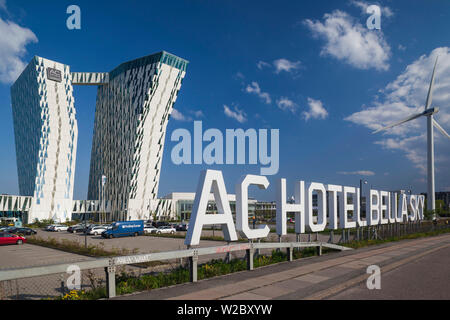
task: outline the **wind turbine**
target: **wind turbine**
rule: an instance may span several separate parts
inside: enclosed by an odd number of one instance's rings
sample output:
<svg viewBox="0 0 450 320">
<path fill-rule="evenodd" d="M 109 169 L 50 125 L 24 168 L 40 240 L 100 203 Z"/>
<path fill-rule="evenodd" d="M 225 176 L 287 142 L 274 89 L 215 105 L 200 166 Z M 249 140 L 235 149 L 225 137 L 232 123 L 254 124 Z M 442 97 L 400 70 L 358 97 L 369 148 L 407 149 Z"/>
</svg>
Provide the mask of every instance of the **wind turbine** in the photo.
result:
<svg viewBox="0 0 450 320">
<path fill-rule="evenodd" d="M 374 134 L 391 128 L 423 116 L 427 117 L 427 163 L 428 171 L 427 169 L 428 181 L 428 197 L 427 206 L 428 210 L 433 211 L 435 210 L 435 187 L 434 164 L 434 126 L 445 136 L 450 139 L 450 135 L 433 119 L 433 115 L 439 111 L 438 107 L 431 108 L 434 83 L 435 77 L 435 73 L 438 60 L 438 56 L 435 63 L 429 88 L 424 111 L 420 113 L 412 115 L 400 121 L 387 126 L 373 132 Z"/>
</svg>

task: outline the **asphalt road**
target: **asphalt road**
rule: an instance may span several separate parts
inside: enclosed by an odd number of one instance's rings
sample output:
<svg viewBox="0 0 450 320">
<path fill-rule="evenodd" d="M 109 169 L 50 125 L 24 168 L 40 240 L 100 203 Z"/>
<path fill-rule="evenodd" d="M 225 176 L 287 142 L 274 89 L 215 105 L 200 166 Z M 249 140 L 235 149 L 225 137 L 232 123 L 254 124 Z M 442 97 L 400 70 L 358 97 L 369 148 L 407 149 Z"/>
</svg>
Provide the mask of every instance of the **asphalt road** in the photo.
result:
<svg viewBox="0 0 450 320">
<path fill-rule="evenodd" d="M 430 299 L 437 300 L 439 299 L 450 300 L 450 246 L 433 252 L 407 264 L 401 266 L 393 270 L 381 274 L 381 290 L 368 290 L 365 282 L 344 291 L 330 298 L 332 299 L 349 300 L 386 299 L 390 300 L 393 299 L 397 300 L 404 299 L 410 300 L 415 299 Z"/>
</svg>

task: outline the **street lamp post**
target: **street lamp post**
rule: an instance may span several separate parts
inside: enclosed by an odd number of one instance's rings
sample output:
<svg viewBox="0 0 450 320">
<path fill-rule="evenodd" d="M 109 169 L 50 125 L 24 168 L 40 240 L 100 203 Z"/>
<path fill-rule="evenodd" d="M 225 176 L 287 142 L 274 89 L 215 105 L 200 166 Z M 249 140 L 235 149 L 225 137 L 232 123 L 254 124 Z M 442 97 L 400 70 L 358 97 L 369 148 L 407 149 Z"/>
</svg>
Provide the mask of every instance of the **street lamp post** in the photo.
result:
<svg viewBox="0 0 450 320">
<path fill-rule="evenodd" d="M 84 216 L 84 225 L 85 241 L 85 248 L 87 248 L 87 229 L 86 218 L 86 214 L 87 214 L 85 211 Z"/>
<path fill-rule="evenodd" d="M 360 179 L 360 193 L 359 197 L 360 211 L 360 216 L 362 216 L 362 207 L 363 209 L 362 203 L 363 185 L 363 184 L 367 184 L 367 181 L 362 179 Z M 357 233 L 358 241 L 360 237 L 359 227 L 358 225 Z M 366 222 L 367 220 L 367 211 L 366 213 Z M 366 201 L 367 203 L 367 198 Z"/>
</svg>

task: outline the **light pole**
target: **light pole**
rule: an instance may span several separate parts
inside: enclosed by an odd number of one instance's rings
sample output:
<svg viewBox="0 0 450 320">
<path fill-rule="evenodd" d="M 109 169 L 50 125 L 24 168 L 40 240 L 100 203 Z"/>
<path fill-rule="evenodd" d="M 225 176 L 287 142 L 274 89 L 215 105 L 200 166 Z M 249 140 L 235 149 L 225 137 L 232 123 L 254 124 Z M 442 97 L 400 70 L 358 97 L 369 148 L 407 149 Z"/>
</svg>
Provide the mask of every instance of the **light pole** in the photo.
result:
<svg viewBox="0 0 450 320">
<path fill-rule="evenodd" d="M 107 181 L 107 179 L 105 175 L 102 175 L 101 179 L 99 182 L 99 196 L 100 214 L 100 218 L 99 216 L 100 223 L 103 223 L 103 219 L 102 215 L 103 215 L 105 210 L 104 201 L 104 187 Z M 100 195 L 101 197 L 101 203 L 100 200 Z"/>
<path fill-rule="evenodd" d="M 360 179 L 360 198 L 359 196 L 360 204 L 360 211 L 362 214 L 362 200 L 363 188 L 363 184 L 367 184 L 368 182 L 366 180 Z M 366 200 L 367 202 L 367 199 Z"/>
<path fill-rule="evenodd" d="M 360 218 L 362 215 L 362 207 L 363 209 L 362 203 L 363 185 L 369 183 L 366 180 L 360 179 L 360 193 L 359 197 L 360 213 Z M 359 241 L 360 239 L 360 232 L 359 227 L 358 225 L 357 232 L 357 237 Z M 366 222 L 367 220 L 367 211 L 365 215 L 366 217 Z M 367 202 L 367 197 L 366 200 Z"/>
<path fill-rule="evenodd" d="M 84 215 L 84 225 L 85 241 L 85 248 L 87 248 L 87 231 L 86 216 L 87 212 L 85 212 Z"/>
</svg>

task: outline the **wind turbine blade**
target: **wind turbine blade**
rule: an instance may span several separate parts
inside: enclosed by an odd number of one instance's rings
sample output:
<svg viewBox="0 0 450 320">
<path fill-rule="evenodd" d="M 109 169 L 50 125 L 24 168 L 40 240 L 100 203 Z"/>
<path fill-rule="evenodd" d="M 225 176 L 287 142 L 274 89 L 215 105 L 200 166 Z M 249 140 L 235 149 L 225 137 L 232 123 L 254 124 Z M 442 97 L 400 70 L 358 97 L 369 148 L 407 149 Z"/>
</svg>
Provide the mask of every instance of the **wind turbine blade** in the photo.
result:
<svg viewBox="0 0 450 320">
<path fill-rule="evenodd" d="M 434 87 L 435 75 L 436 68 L 439 56 L 436 59 L 433 71 L 431 80 L 430 85 L 427 96 L 427 98 L 424 111 L 425 110 L 427 110 L 431 105 L 432 101 L 433 87 Z"/>
<path fill-rule="evenodd" d="M 445 136 L 450 139 L 450 135 L 438 124 L 436 120 L 433 119 L 433 123 L 436 128 Z"/>
<path fill-rule="evenodd" d="M 389 125 L 385 127 L 379 129 L 373 132 L 373 134 L 378 133 L 378 132 L 386 130 L 396 126 L 404 123 L 415 119 L 423 115 L 423 113 L 419 113 L 419 114 L 412 115 L 408 117 L 407 118 L 397 122 Z"/>
</svg>

